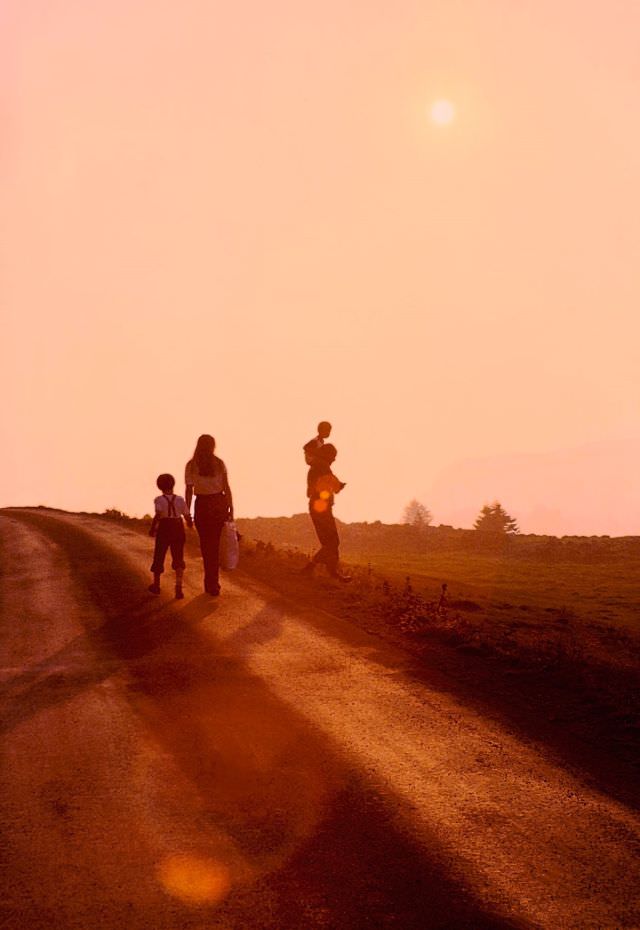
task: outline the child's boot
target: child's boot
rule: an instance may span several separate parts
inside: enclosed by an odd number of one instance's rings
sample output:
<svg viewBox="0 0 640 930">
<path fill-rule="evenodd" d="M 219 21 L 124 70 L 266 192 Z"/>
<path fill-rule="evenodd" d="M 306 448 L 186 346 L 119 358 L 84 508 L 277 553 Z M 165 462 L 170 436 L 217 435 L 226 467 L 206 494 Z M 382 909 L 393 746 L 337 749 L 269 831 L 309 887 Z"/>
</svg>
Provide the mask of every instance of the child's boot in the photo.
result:
<svg viewBox="0 0 640 930">
<path fill-rule="evenodd" d="M 154 579 L 152 584 L 147 588 L 151 593 L 155 595 L 160 595 L 160 575 L 154 573 Z"/>
<path fill-rule="evenodd" d="M 182 571 L 178 570 L 176 572 L 175 597 L 175 599 L 179 600 L 184 598 L 182 586 L 182 579 L 183 575 Z"/>
</svg>

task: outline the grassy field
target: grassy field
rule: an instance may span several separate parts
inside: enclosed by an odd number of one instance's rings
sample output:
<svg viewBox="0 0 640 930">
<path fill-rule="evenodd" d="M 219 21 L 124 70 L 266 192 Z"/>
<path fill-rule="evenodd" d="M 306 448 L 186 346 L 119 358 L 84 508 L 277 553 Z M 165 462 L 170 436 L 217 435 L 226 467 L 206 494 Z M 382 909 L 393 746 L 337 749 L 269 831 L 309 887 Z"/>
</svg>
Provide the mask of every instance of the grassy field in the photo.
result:
<svg viewBox="0 0 640 930">
<path fill-rule="evenodd" d="M 375 524 L 341 525 L 342 557 L 346 563 L 370 568 L 397 586 L 403 586 L 408 575 L 414 590 L 430 601 L 438 597 L 442 583 L 447 582 L 450 601 L 463 609 L 493 614 L 507 611 L 524 615 L 536 612 L 581 618 L 584 622 L 640 634 L 640 538 L 574 537 L 559 539 L 554 537 L 520 536 L 502 540 L 487 540 L 475 531 L 436 529 L 420 532 L 410 527 Z M 240 520 L 241 530 L 246 538 L 310 552 L 317 546 L 306 514 L 290 518 Z"/>
</svg>

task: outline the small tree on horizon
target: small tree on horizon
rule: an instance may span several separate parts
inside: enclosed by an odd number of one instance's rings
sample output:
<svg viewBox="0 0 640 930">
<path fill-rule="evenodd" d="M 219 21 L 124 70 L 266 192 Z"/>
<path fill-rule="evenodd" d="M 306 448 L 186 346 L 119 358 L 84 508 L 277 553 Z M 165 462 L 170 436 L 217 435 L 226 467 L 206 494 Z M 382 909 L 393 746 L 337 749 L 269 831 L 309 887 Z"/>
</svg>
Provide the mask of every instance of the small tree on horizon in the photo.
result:
<svg viewBox="0 0 640 930">
<path fill-rule="evenodd" d="M 495 501 L 492 505 L 484 505 L 474 525 L 474 529 L 483 532 L 503 535 L 512 534 L 518 534 L 519 530 L 516 520 L 508 514 L 499 502 Z"/>
<path fill-rule="evenodd" d="M 433 516 L 429 510 L 421 503 L 417 499 L 413 499 L 407 505 L 404 510 L 402 523 L 413 526 L 419 529 L 425 528 L 431 524 Z"/>
</svg>

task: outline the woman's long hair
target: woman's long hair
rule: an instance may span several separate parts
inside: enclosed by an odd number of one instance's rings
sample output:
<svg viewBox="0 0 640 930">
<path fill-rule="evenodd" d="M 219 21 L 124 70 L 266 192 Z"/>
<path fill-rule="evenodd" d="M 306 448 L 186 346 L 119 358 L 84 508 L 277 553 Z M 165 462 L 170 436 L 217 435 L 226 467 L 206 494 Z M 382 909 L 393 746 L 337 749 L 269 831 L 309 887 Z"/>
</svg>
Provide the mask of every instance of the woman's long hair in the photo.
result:
<svg viewBox="0 0 640 930">
<path fill-rule="evenodd" d="M 198 473 L 202 476 L 212 476 L 216 474 L 217 468 L 216 458 L 214 454 L 215 448 L 215 440 L 211 435 L 203 434 L 198 438 L 192 461 L 194 462 Z"/>
</svg>

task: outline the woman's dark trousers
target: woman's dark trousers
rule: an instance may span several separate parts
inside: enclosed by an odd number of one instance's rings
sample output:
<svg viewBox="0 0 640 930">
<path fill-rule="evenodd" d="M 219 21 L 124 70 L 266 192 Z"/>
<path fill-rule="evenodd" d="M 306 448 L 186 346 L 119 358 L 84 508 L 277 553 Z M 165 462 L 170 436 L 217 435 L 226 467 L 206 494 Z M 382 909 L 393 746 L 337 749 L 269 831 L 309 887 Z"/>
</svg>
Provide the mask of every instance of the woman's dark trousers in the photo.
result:
<svg viewBox="0 0 640 930">
<path fill-rule="evenodd" d="M 315 554 L 312 561 L 317 564 L 323 562 L 330 574 L 335 575 L 337 571 L 339 559 L 339 537 L 331 506 L 321 512 L 316 512 L 313 503 L 310 503 L 310 515 L 322 548 Z"/>
<path fill-rule="evenodd" d="M 195 507 L 195 524 L 199 535 L 200 545 L 204 566 L 204 587 L 206 592 L 214 594 L 219 593 L 219 545 L 222 528 L 228 517 L 228 499 L 222 494 L 196 496 Z"/>
</svg>

